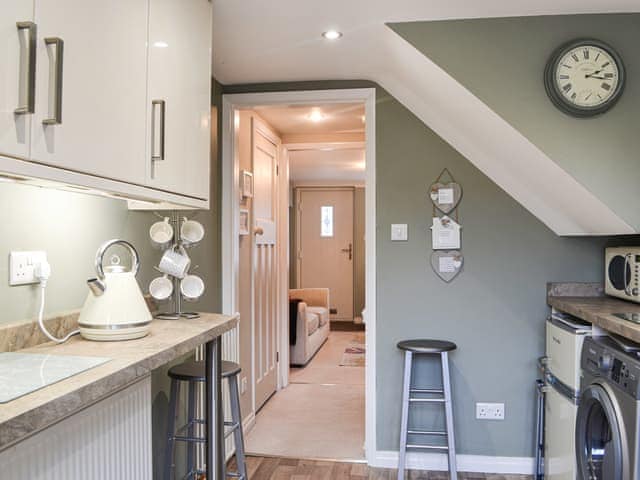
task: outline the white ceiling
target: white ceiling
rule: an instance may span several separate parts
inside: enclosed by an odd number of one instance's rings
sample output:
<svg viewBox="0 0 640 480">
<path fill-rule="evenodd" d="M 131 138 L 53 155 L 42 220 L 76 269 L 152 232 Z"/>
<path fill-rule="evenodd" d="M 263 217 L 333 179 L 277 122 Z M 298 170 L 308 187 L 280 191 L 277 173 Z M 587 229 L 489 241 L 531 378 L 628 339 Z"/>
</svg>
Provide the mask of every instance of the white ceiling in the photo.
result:
<svg viewBox="0 0 640 480">
<path fill-rule="evenodd" d="M 332 105 L 286 106 L 280 106 L 258 107 L 254 108 L 265 121 L 282 135 L 301 134 L 360 133 L 364 133 L 364 104 L 333 104 Z M 315 122 L 308 117 L 315 111 L 323 116 L 322 120 Z"/>
<path fill-rule="evenodd" d="M 336 184 L 364 184 L 365 176 L 365 151 L 361 148 L 355 149 L 319 150 L 295 150 L 289 152 L 290 168 L 290 178 L 293 183 Z"/>
<path fill-rule="evenodd" d="M 431 0 L 332 0 L 314 1 L 280 0 L 276 3 L 259 0 L 214 0 L 213 68 L 215 77 L 223 84 L 333 79 L 362 79 L 376 81 L 406 107 L 551 229 L 561 235 L 632 233 L 633 229 L 521 134 L 446 73 L 385 25 L 392 22 L 530 15 L 640 11 L 640 0 L 450 0 L 446 2 Z M 338 41 L 330 42 L 321 38 L 320 33 L 333 28 L 345 33 Z M 555 178 L 552 186 L 548 178 Z"/>
</svg>

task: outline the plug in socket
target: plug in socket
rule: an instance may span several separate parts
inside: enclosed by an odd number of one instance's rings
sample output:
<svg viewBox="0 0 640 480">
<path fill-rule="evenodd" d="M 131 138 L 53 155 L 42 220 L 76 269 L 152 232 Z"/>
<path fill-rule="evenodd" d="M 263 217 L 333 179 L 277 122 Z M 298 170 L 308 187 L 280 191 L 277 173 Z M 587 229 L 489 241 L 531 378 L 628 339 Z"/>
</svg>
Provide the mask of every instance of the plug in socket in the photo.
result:
<svg viewBox="0 0 640 480">
<path fill-rule="evenodd" d="M 32 284 L 38 283 L 38 280 L 35 276 L 35 265 L 42 261 L 48 259 L 45 251 L 27 251 L 25 252 L 10 252 L 9 281 L 9 285 L 12 286 Z"/>
</svg>

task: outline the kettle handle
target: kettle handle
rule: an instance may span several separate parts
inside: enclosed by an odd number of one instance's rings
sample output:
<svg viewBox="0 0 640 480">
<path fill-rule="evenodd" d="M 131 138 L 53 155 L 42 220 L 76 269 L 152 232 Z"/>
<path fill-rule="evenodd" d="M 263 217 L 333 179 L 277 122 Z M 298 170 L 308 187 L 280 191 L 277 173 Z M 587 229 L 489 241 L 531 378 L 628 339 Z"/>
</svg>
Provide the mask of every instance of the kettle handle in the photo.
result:
<svg viewBox="0 0 640 480">
<path fill-rule="evenodd" d="M 105 276 L 103 266 L 103 258 L 107 249 L 114 245 L 119 244 L 127 248 L 130 252 L 133 260 L 132 269 L 134 276 L 138 273 L 140 265 L 138 252 L 132 244 L 124 240 L 118 239 L 113 239 L 108 241 L 107 241 L 100 246 L 96 254 L 95 265 L 97 276 L 100 280 L 104 280 Z"/>
</svg>

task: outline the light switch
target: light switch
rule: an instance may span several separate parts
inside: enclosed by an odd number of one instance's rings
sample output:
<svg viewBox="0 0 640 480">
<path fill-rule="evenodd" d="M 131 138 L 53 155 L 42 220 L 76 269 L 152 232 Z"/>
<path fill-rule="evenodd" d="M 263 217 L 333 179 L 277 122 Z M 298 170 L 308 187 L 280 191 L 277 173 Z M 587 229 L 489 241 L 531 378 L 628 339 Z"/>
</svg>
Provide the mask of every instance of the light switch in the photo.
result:
<svg viewBox="0 0 640 480">
<path fill-rule="evenodd" d="M 408 241 L 408 224 L 391 224 L 391 241 Z"/>
</svg>

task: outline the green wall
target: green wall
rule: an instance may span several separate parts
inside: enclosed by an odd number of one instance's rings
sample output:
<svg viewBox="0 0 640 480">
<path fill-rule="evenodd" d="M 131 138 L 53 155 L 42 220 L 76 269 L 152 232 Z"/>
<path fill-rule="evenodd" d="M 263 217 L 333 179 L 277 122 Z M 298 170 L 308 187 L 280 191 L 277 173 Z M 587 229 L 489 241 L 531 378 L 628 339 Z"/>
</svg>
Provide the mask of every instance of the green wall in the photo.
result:
<svg viewBox="0 0 640 480">
<path fill-rule="evenodd" d="M 637 187 L 640 181 L 638 119 L 640 108 L 640 84 L 637 80 L 640 75 L 640 14 L 610 14 L 606 15 L 570 15 L 463 20 L 390 24 L 391 28 L 442 68 L 496 112 L 632 226 L 640 229 L 640 211 L 637 207 Z M 543 73 L 547 60 L 557 47 L 576 38 L 596 38 L 609 44 L 619 52 L 626 66 L 628 81 L 622 97 L 614 108 L 600 117 L 585 119 L 576 119 L 561 112 L 548 100 L 543 83 Z"/>
<path fill-rule="evenodd" d="M 548 281 L 600 281 L 602 276 L 602 251 L 607 238 L 559 238 L 388 94 L 378 87 L 376 105 L 377 304 L 376 358 L 377 372 L 377 449 L 398 450 L 402 357 L 395 344 L 403 338 L 429 337 L 450 339 L 460 346 L 451 356 L 458 451 L 463 454 L 509 456 L 533 456 L 534 382 L 537 377 L 536 360 L 544 352 L 544 321 L 546 316 L 545 285 Z M 432 273 L 429 261 L 431 243 L 428 228 L 432 211 L 427 196 L 428 188 L 445 165 L 463 186 L 464 194 L 460 209 L 465 264 L 463 273 L 450 284 L 445 284 Z M 223 87 L 225 93 L 311 89 L 372 87 L 370 82 L 339 82 L 330 81 Z M 475 402 L 506 402 L 506 419 L 501 422 L 475 421 Z M 416 374 L 423 384 L 437 383 L 439 378 L 433 362 L 420 362 Z M 409 242 L 391 243 L 390 238 L 391 223 L 409 223 Z M 411 419 L 412 423 L 430 426 L 425 410 Z"/>
</svg>

